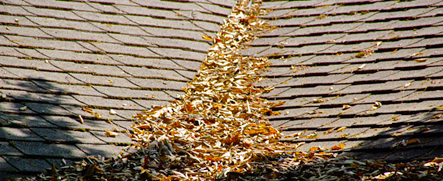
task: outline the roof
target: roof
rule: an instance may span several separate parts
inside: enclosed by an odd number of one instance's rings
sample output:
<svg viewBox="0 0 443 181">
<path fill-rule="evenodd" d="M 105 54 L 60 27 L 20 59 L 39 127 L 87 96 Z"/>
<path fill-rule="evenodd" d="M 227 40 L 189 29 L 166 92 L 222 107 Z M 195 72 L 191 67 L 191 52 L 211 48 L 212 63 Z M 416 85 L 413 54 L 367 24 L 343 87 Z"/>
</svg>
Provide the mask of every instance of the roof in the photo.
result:
<svg viewBox="0 0 443 181">
<path fill-rule="evenodd" d="M 262 8 L 269 9 L 270 13 L 263 17 L 278 29 L 264 35 L 250 44 L 251 48 L 242 53 L 246 55 L 259 56 L 268 56 L 272 64 L 270 70 L 263 75 L 269 78 L 260 84 L 264 86 L 275 86 L 276 90 L 264 96 L 268 99 L 287 102 L 278 108 L 282 114 L 270 118 L 275 127 L 280 127 L 287 136 L 282 140 L 301 145 L 298 150 L 305 151 L 325 149 L 361 159 L 380 159 L 388 161 L 405 161 L 427 159 L 443 156 L 442 144 L 443 82 L 443 49 L 441 48 L 443 31 L 442 0 L 412 1 L 346 0 L 327 0 L 325 1 L 268 1 L 263 3 Z"/>
<path fill-rule="evenodd" d="M 219 30 L 219 26 L 230 12 L 235 1 L 213 0 L 166 1 L 148 2 L 136 0 L 92 0 L 88 1 L 6 0 L 0 6 L 0 78 L 0 91 L 3 96 L 0 105 L 0 175 L 37 174 L 54 163 L 59 167 L 90 155 L 111 156 L 132 142 L 124 133 L 112 138 L 106 134 L 130 129 L 132 115 L 156 105 L 164 105 L 174 100 L 187 82 L 192 79 L 206 55 L 210 42 L 202 38 L 203 33 L 211 37 Z M 286 135 L 283 140 L 301 145 L 299 150 L 308 151 L 314 147 L 327 148 L 331 151 L 363 158 L 378 158 L 394 161 L 431 158 L 442 155 L 442 98 L 443 76 L 441 40 L 443 19 L 441 11 L 442 1 L 385 1 L 367 0 L 353 1 L 265 1 L 261 7 L 271 12 L 263 18 L 278 28 L 261 36 L 242 54 L 253 56 L 268 56 L 272 63 L 271 68 L 264 74 L 268 79 L 261 82 L 259 86 L 273 86 L 277 88 L 264 96 L 270 100 L 287 102 L 278 108 L 280 115 L 269 117 L 270 121 Z M 344 142 L 344 149 L 330 149 Z M 298 140 L 292 135 L 306 131 Z"/>
<path fill-rule="evenodd" d="M 130 128 L 132 116 L 155 105 L 165 105 L 171 102 L 198 70 L 210 46 L 209 41 L 202 38 L 203 33 L 212 37 L 219 29 L 220 25 L 230 12 L 234 1 L 212 1 L 201 0 L 187 2 L 175 1 L 149 1 L 97 0 L 87 1 L 7 0 L 0 3 L 0 92 L 2 96 L 0 104 L 0 175 L 34 175 L 43 171 L 54 163 L 58 167 L 83 159 L 88 155 L 99 155 L 110 157 L 119 152 L 126 146 L 133 143 L 127 135 L 122 133 L 115 137 L 108 136 Z"/>
</svg>

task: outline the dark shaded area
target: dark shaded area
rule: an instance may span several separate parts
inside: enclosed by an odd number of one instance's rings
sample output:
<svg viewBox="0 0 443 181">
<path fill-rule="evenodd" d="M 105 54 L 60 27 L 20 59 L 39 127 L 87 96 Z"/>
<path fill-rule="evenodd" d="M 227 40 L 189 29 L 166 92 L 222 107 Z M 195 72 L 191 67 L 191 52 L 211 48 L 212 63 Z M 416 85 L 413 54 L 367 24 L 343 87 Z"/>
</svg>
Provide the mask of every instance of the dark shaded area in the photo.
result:
<svg viewBox="0 0 443 181">
<path fill-rule="evenodd" d="M 123 148 L 124 144 L 120 146 L 116 146 L 112 144 L 113 141 L 118 142 L 130 141 L 130 139 L 120 140 L 104 140 L 104 131 L 116 125 L 111 125 L 102 119 L 95 118 L 94 115 L 84 112 L 82 115 L 78 113 L 82 108 L 81 104 L 77 105 L 68 105 L 66 99 L 71 96 L 68 90 L 64 90 L 54 86 L 54 82 L 50 83 L 41 78 L 29 77 L 26 79 L 1 79 L 0 93 L 2 96 L 0 104 L 0 166 L 2 170 L 0 180 L 3 180 L 9 177 L 22 176 L 32 176 L 43 171 L 50 168 L 53 164 L 58 168 L 64 166 L 69 165 L 74 161 L 79 161 L 83 159 L 88 155 L 100 155 L 109 157 Z M 82 125 L 79 115 L 84 119 Z M 38 85 L 33 83 L 38 80 Z"/>
</svg>

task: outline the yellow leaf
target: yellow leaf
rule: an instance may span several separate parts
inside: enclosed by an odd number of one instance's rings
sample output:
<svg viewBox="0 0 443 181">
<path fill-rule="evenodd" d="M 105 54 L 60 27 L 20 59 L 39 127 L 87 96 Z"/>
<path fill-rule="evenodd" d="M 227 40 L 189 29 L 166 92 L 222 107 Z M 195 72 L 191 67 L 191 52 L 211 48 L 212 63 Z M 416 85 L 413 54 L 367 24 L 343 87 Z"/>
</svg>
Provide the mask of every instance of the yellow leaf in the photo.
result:
<svg viewBox="0 0 443 181">
<path fill-rule="evenodd" d="M 203 34 L 202 38 L 206 40 L 210 40 L 208 41 L 212 40 L 212 37 L 203 33 Z"/>
<path fill-rule="evenodd" d="M 427 58 L 418 58 L 420 59 L 416 59 L 413 61 L 418 62 L 426 62 L 427 60 Z"/>
<path fill-rule="evenodd" d="M 335 131 L 340 132 L 346 129 L 348 127 L 342 127 L 338 129 Z"/>
<path fill-rule="evenodd" d="M 336 145 L 330 148 L 333 150 L 339 150 L 344 148 L 345 144 L 343 143 L 338 144 L 340 145 Z"/>
<path fill-rule="evenodd" d="M 118 133 L 117 133 L 110 131 L 106 131 L 106 136 L 110 137 L 114 137 L 118 136 Z"/>
</svg>

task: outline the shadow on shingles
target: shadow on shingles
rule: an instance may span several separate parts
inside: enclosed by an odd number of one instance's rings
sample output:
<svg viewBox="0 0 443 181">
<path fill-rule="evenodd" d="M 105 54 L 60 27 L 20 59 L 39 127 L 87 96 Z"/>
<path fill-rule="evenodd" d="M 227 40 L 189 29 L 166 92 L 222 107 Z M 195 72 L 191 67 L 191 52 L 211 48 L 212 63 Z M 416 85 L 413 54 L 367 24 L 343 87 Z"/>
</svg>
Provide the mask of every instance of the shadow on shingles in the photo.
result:
<svg viewBox="0 0 443 181">
<path fill-rule="evenodd" d="M 82 124 L 74 110 L 68 109 L 76 109 L 81 110 L 82 106 L 75 105 L 65 106 L 59 106 L 68 104 L 64 99 L 65 96 L 69 96 L 69 92 L 53 85 L 57 85 L 40 79 L 36 80 L 33 78 L 26 81 L 10 81 L 16 84 L 13 89 L 0 88 L 0 93 L 7 95 L 0 99 L 0 166 L 3 167 L 0 171 L 0 180 L 3 180 L 9 176 L 13 177 L 22 176 L 35 176 L 46 169 L 50 168 L 53 164 L 58 167 L 69 165 L 74 161 L 79 161 L 89 155 L 102 155 L 108 157 L 113 156 L 114 151 L 118 152 L 118 149 L 125 147 L 108 144 L 94 134 L 91 132 L 100 133 L 104 133 L 103 125 L 108 123 L 103 120 L 88 120 L 87 124 Z M 94 130 L 94 128 L 102 128 L 102 130 Z"/>
<path fill-rule="evenodd" d="M 363 160 L 377 160 L 391 162 L 405 162 L 417 160 L 430 160 L 436 157 L 443 157 L 443 111 L 436 108 L 426 113 L 407 114 L 391 118 L 394 119 L 398 119 L 399 123 L 394 123 L 388 127 L 384 127 L 385 130 L 370 138 L 365 140 L 355 140 L 360 141 L 359 145 L 346 152 L 342 153 L 341 156 L 351 156 Z M 378 128 L 372 128 L 375 129 L 383 129 L 383 127 Z"/>
</svg>

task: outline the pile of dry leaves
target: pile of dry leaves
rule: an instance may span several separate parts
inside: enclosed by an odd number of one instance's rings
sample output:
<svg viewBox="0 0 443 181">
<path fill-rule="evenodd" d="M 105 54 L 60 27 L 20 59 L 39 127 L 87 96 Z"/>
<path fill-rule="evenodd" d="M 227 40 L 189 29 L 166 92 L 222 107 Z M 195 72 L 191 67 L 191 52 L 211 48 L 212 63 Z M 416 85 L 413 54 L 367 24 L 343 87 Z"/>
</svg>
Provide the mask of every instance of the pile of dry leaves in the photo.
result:
<svg viewBox="0 0 443 181">
<path fill-rule="evenodd" d="M 385 163 L 382 170 L 380 166 L 381 162 L 365 162 L 346 160 L 330 160 L 335 156 L 331 153 L 309 153 L 297 152 L 295 147 L 283 142 L 278 142 L 281 136 L 279 131 L 271 127 L 265 116 L 279 113 L 271 111 L 272 107 L 282 103 L 275 104 L 261 98 L 261 94 L 271 91 L 273 87 L 265 88 L 258 88 L 253 85 L 262 78 L 258 75 L 269 66 L 267 58 L 246 57 L 239 55 L 239 51 L 245 48 L 244 44 L 253 40 L 258 34 L 271 30 L 270 26 L 257 17 L 263 13 L 259 8 L 260 2 L 244 0 L 239 2 L 214 38 L 205 35 L 204 39 L 211 39 L 213 44 L 202 66 L 192 81 L 184 88 L 185 94 L 168 106 L 156 107 L 149 111 L 136 115 L 137 121 L 133 126 L 134 131 L 131 137 L 139 144 L 129 148 L 114 158 L 90 157 L 74 165 L 50 170 L 46 173 L 31 179 L 42 180 L 58 179 L 62 180 L 178 180 L 286 179 L 291 178 L 297 180 L 332 180 L 344 178 L 361 180 L 362 178 L 373 179 L 379 177 L 397 175 L 397 177 L 410 176 L 409 172 L 418 174 L 415 178 L 423 177 L 440 169 L 442 163 L 438 160 L 426 165 L 415 164 L 414 171 L 408 171 L 409 167 L 399 171 Z"/>
</svg>

